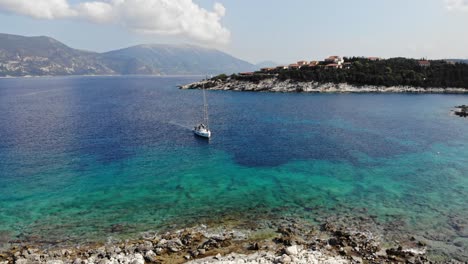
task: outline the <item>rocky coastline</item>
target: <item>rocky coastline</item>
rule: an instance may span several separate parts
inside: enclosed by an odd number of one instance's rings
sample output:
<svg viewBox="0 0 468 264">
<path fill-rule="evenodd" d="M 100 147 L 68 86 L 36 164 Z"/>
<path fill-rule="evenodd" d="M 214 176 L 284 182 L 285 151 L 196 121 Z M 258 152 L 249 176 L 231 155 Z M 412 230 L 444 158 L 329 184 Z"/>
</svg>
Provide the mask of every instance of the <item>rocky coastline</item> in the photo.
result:
<svg viewBox="0 0 468 264">
<path fill-rule="evenodd" d="M 212 263 L 334 263 L 456 263 L 464 263 L 454 259 L 441 261 L 431 260 L 428 256 L 428 244 L 416 237 L 402 235 L 396 240 L 388 241 L 378 224 L 373 217 L 359 217 L 359 219 L 339 219 L 331 217 L 318 224 L 295 218 L 284 217 L 276 220 L 260 220 L 249 222 L 224 223 L 211 226 L 200 224 L 193 227 L 161 232 L 144 232 L 138 239 L 130 240 L 108 239 L 107 242 L 64 247 L 53 247 L 45 248 L 25 243 L 13 244 L 9 250 L 0 253 L 0 264 L 17 263 L 21 264 L 34 263 L 62 264 L 66 263 L 77 264 L 88 264 L 92 263 L 107 264 L 127 263 L 132 264 L 157 263 L 189 263 L 193 264 Z"/>
<path fill-rule="evenodd" d="M 375 86 L 371 85 L 361 86 L 355 86 L 345 83 L 341 83 L 337 84 L 333 83 L 300 82 L 289 80 L 280 80 L 275 77 L 273 77 L 255 82 L 243 80 L 228 79 L 211 79 L 180 86 L 179 89 L 199 89 L 204 88 L 208 90 L 250 91 L 255 92 L 305 93 L 440 93 L 461 94 L 468 93 L 468 89 L 464 88 L 429 88 L 405 86 L 392 86 L 388 87 L 384 86 Z"/>
</svg>

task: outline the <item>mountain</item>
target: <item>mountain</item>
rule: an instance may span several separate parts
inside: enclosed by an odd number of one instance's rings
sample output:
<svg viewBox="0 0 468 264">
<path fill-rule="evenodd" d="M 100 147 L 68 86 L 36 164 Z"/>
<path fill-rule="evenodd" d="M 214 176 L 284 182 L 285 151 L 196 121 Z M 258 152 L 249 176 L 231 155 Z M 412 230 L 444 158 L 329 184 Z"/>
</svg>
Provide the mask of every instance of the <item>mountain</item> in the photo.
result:
<svg viewBox="0 0 468 264">
<path fill-rule="evenodd" d="M 103 53 L 84 51 L 71 48 L 60 42 L 50 37 L 28 37 L 5 34 L 0 34 L 0 76 L 80 75 L 103 75 L 112 74 L 119 75 L 134 74 L 169 75 L 188 75 L 230 73 L 235 73 L 254 70 L 255 66 L 245 61 L 238 59 L 223 52 L 213 49 L 209 49 L 191 45 L 141 45 Z"/>
<path fill-rule="evenodd" d="M 69 47 L 49 37 L 27 37 L 5 34 L 0 34 L 0 76 L 14 76 L 37 75 L 74 75 L 97 74 L 110 74 L 114 72 L 97 59 L 98 53 L 77 50 Z"/>
<path fill-rule="evenodd" d="M 248 62 L 235 58 L 227 54 L 217 50 L 204 48 L 192 45 L 170 45 L 157 44 L 153 45 L 140 45 L 105 53 L 101 57 L 106 64 L 116 71 L 125 74 L 133 74 L 137 73 L 170 75 L 177 74 L 208 74 L 235 73 L 254 70 L 256 67 Z"/>
<path fill-rule="evenodd" d="M 452 61 L 458 63 L 463 63 L 468 64 L 468 59 L 448 59 L 445 61 Z"/>
<path fill-rule="evenodd" d="M 279 66 L 279 64 L 275 62 L 271 61 L 264 61 L 260 62 L 256 64 L 255 65 L 257 69 L 266 68 L 270 68 L 274 67 Z"/>
</svg>

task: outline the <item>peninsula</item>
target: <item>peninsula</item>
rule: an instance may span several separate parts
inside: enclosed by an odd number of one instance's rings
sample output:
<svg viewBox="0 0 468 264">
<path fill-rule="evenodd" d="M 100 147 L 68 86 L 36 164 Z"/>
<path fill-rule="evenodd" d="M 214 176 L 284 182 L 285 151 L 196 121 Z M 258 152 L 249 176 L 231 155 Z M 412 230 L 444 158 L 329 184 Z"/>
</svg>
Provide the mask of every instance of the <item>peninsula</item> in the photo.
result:
<svg viewBox="0 0 468 264">
<path fill-rule="evenodd" d="M 203 87 L 213 90 L 255 91 L 270 92 L 352 92 L 356 93 L 365 92 L 389 92 L 394 93 L 398 92 L 421 93 L 468 93 L 468 64 L 447 60 L 420 60 L 404 58 L 398 58 L 384 59 L 376 57 L 349 57 L 331 56 L 322 61 L 301 61 L 285 66 L 280 66 L 272 68 L 263 68 L 254 72 L 244 72 L 228 76 L 224 74 L 205 80 L 181 86 L 180 89 L 195 89 Z"/>
</svg>

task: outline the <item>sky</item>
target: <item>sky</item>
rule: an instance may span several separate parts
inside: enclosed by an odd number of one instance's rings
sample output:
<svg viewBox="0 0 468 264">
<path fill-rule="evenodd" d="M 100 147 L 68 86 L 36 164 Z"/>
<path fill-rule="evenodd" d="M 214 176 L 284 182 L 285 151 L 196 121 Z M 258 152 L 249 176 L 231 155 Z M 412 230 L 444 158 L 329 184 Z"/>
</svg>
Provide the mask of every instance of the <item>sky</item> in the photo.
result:
<svg viewBox="0 0 468 264">
<path fill-rule="evenodd" d="M 0 32 L 28 36 L 50 36 L 74 48 L 102 52 L 140 44 L 158 43 L 181 44 L 192 44 L 215 48 L 252 63 L 271 61 L 282 64 L 303 60 L 318 60 L 330 55 L 353 56 L 404 57 L 437 59 L 450 58 L 468 58 L 468 0 L 291 0 L 287 1 L 271 0 L 0 0 Z"/>
</svg>

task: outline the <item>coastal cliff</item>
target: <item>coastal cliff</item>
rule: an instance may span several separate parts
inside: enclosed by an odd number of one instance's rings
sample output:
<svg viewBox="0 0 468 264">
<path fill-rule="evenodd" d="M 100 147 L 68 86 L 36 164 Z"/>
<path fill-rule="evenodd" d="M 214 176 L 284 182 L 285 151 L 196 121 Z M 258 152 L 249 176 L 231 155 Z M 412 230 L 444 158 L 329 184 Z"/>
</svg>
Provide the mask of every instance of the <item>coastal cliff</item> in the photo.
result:
<svg viewBox="0 0 468 264">
<path fill-rule="evenodd" d="M 458 93 L 468 93 L 468 88 L 442 88 L 435 87 L 431 88 L 423 87 L 401 86 L 380 86 L 370 85 L 358 86 L 345 83 L 337 83 L 301 82 L 290 80 L 281 80 L 275 77 L 267 78 L 256 82 L 244 80 L 238 80 L 230 78 L 222 79 L 211 79 L 180 86 L 181 89 L 199 89 L 204 88 L 208 90 L 221 90 L 244 91 L 267 92 L 276 92 L 289 93 L 293 92 L 316 93 Z"/>
</svg>

